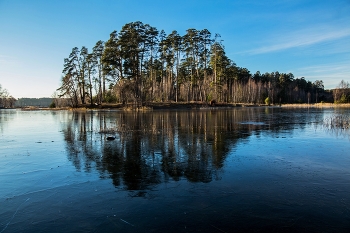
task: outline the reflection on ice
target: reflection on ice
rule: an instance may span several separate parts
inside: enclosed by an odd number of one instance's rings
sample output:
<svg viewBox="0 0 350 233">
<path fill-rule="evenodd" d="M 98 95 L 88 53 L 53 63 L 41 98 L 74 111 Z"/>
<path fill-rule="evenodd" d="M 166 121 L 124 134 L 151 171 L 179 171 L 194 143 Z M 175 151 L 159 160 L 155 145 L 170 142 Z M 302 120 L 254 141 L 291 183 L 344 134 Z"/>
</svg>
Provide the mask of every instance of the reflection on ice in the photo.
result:
<svg viewBox="0 0 350 233">
<path fill-rule="evenodd" d="M 322 231 L 348 232 L 350 219 L 349 155 L 350 146 L 348 139 L 336 137 L 324 128 L 323 121 L 336 111 L 319 109 L 307 110 L 272 108 L 238 108 L 236 109 L 214 110 L 131 112 L 109 111 L 73 112 L 27 112 L 15 111 L 7 116 L 0 116 L 0 155 L 0 232 L 49 232 L 57 230 L 67 232 L 229 232 L 233 229 L 238 232 L 318 232 Z M 112 135 L 116 140 L 107 140 Z"/>
<path fill-rule="evenodd" d="M 112 178 L 114 186 L 121 186 L 129 190 L 143 190 L 171 179 L 176 181 L 181 179 L 185 179 L 191 182 L 202 182 L 206 183 L 219 178 L 218 174 L 231 150 L 240 141 L 253 135 L 259 135 L 264 132 L 271 134 L 290 134 L 296 129 L 301 130 L 315 119 L 308 119 L 307 115 L 296 112 L 283 113 L 282 109 L 270 109 L 264 111 L 260 108 L 251 108 L 243 110 L 185 111 L 124 112 L 74 112 L 67 116 L 66 123 L 62 124 L 64 137 L 69 159 L 74 165 L 78 171 L 89 171 L 94 168 L 105 178 Z M 285 135 L 280 136 L 285 139 Z"/>
</svg>

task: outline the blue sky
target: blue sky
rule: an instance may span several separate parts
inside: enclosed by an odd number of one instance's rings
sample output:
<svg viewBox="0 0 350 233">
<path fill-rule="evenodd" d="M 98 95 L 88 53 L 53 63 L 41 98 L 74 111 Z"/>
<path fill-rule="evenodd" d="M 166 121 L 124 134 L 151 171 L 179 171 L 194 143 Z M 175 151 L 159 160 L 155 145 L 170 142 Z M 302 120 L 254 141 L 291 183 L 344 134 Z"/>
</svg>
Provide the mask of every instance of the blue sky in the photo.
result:
<svg viewBox="0 0 350 233">
<path fill-rule="evenodd" d="M 78 0 L 0 0 L 0 84 L 16 98 L 25 97 L 50 97 L 59 86 L 64 58 L 68 57 L 73 47 L 87 46 L 90 50 L 98 40 L 106 41 L 113 30 L 119 31 L 124 24 L 135 21 L 141 21 L 155 27 L 159 30 L 164 29 L 167 34 L 176 29 L 182 36 L 188 28 L 207 29 L 213 34 L 219 33 L 229 58 L 239 66 L 248 68 L 254 74 L 257 70 L 262 73 L 276 71 L 294 74 L 296 78 L 304 77 L 309 81 L 323 80 L 326 88 L 334 88 L 343 80 L 350 82 L 350 0 L 297 0 L 263 1 L 247 0 L 243 1 L 225 0 L 179 0 L 175 1 L 145 0 Z"/>
</svg>

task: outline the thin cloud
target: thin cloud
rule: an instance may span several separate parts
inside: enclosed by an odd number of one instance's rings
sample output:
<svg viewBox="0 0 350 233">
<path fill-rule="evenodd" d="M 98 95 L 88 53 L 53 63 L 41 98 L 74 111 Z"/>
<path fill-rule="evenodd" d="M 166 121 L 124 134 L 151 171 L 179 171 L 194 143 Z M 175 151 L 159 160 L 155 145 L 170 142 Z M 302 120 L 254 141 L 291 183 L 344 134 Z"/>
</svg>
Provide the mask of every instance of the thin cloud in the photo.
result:
<svg viewBox="0 0 350 233">
<path fill-rule="evenodd" d="M 331 41 L 350 36 L 350 29 L 335 30 L 335 29 L 331 30 L 327 30 L 327 28 L 319 28 L 318 30 L 312 29 L 314 30 L 303 30 L 289 34 L 280 38 L 273 40 L 274 44 L 265 46 L 259 48 L 246 51 L 246 53 L 253 54 L 261 54 L 275 52 L 289 49 L 302 47 L 309 46 L 317 44 L 324 42 Z"/>
<path fill-rule="evenodd" d="M 12 64 L 14 63 L 16 59 L 14 57 L 10 57 L 5 55 L 1 55 L 0 53 L 0 64 Z"/>
<path fill-rule="evenodd" d="M 349 67 L 350 61 L 339 64 L 332 64 L 320 65 L 304 67 L 299 69 L 301 71 L 312 71 L 315 73 L 316 73 L 335 72 L 340 71 L 348 72 L 350 76 L 350 65 Z"/>
<path fill-rule="evenodd" d="M 348 64 L 350 64 L 350 61 L 346 61 L 342 63 L 318 65 L 299 68 L 296 73 L 299 73 L 303 75 L 296 75 L 299 76 L 303 76 L 307 78 L 309 80 L 323 80 L 324 83 L 326 88 L 335 88 L 340 82 L 342 80 L 350 81 L 350 68 Z"/>
</svg>

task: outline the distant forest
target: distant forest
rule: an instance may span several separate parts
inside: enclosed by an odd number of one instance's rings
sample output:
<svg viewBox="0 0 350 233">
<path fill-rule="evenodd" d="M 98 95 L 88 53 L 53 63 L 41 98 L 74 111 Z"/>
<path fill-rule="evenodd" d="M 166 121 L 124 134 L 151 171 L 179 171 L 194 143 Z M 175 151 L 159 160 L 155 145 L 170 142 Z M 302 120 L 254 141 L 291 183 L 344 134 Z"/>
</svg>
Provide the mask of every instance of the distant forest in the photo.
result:
<svg viewBox="0 0 350 233">
<path fill-rule="evenodd" d="M 188 29 L 185 35 L 180 35 L 176 30 L 167 35 L 164 30 L 158 31 L 155 27 L 139 22 L 132 22 L 124 25 L 119 32 L 113 30 L 108 41 L 98 41 L 91 52 L 84 46 L 80 49 L 75 47 L 64 61 L 63 75 L 58 93 L 60 97 L 70 98 L 72 106 L 77 106 L 81 104 L 99 104 L 103 102 L 134 103 L 142 105 L 148 102 L 188 102 L 195 101 L 208 102 L 214 100 L 218 102 L 263 104 L 268 100 L 271 104 L 282 103 L 307 103 L 325 101 L 333 102 L 332 94 L 324 90 L 323 80 L 318 80 L 313 83 L 302 78 L 295 78 L 292 73 L 281 73 L 277 71 L 261 74 L 258 70 L 254 75 L 246 68 L 237 66 L 231 59 L 226 56 L 225 49 L 219 34 L 212 35 L 208 30 Z"/>
<path fill-rule="evenodd" d="M 16 107 L 25 107 L 29 106 L 42 107 L 47 107 L 51 105 L 54 100 L 53 98 L 18 98 L 14 105 Z"/>
</svg>

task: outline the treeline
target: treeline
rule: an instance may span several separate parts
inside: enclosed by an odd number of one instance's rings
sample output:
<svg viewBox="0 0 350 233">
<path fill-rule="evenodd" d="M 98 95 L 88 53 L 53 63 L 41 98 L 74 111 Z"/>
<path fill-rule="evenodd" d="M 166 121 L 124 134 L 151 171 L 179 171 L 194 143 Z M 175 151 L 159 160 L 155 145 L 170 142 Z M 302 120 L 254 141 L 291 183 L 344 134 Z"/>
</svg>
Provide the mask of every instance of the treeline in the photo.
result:
<svg viewBox="0 0 350 233">
<path fill-rule="evenodd" d="M 0 108 L 13 108 L 16 101 L 16 99 L 12 96 L 9 93 L 6 89 L 2 88 L 1 83 L 0 85 Z"/>
<path fill-rule="evenodd" d="M 164 30 L 158 31 L 155 27 L 139 22 L 131 22 L 123 26 L 119 32 L 113 31 L 106 42 L 98 41 L 91 51 L 84 46 L 80 49 L 75 47 L 64 61 L 64 67 L 58 96 L 69 98 L 73 107 L 82 104 L 100 104 L 104 102 L 133 103 L 140 105 L 150 102 L 186 101 L 206 101 L 252 103 L 258 104 L 263 103 L 268 98 L 271 103 L 307 103 L 323 101 L 331 101 L 332 96 L 327 94 L 324 90 L 323 82 L 319 80 L 313 83 L 302 78 L 295 78 L 292 73 L 284 73 L 274 72 L 261 74 L 258 70 L 254 75 L 246 68 L 237 66 L 231 59 L 226 56 L 225 49 L 219 34 L 212 35 L 207 29 L 199 30 L 193 28 L 186 30 L 186 34 L 181 35 L 175 30 L 167 35 Z"/>
</svg>

